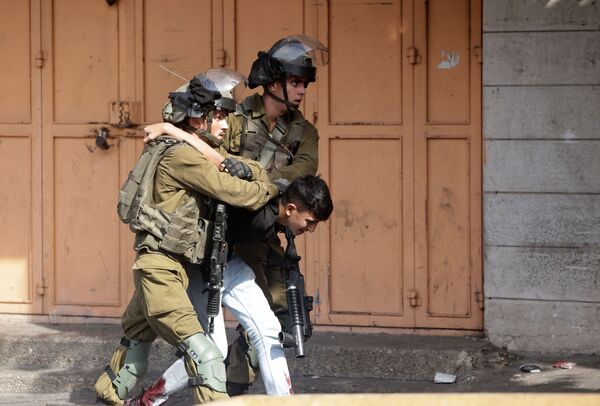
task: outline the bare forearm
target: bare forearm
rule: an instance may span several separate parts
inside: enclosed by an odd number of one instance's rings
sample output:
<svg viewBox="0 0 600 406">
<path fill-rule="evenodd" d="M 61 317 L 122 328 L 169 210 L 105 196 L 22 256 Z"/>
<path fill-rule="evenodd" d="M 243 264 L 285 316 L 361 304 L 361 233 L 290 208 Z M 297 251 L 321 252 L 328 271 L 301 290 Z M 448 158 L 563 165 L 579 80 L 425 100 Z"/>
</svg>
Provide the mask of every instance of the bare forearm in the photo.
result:
<svg viewBox="0 0 600 406">
<path fill-rule="evenodd" d="M 158 123 L 149 125 L 144 128 L 146 135 L 143 142 L 147 142 L 160 136 L 166 134 L 187 143 L 203 154 L 207 159 L 210 162 L 218 168 L 222 162 L 224 158 L 220 153 L 211 148 L 208 144 L 197 137 L 177 127 L 170 123 Z"/>
</svg>

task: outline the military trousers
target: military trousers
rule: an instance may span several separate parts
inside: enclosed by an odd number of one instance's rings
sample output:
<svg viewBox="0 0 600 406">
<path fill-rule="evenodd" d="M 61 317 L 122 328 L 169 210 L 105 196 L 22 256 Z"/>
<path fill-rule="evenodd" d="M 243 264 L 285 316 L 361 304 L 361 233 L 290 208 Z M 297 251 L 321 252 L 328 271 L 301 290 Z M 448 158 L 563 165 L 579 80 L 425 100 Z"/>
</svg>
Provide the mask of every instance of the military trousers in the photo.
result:
<svg viewBox="0 0 600 406">
<path fill-rule="evenodd" d="M 125 337 L 130 340 L 146 342 L 152 342 L 159 336 L 176 348 L 186 339 L 203 331 L 186 291 L 189 281 L 187 274 L 181 263 L 164 255 L 147 253 L 139 255 L 133 267 L 133 271 L 135 291 L 122 317 L 121 322 Z M 107 374 L 103 372 L 96 384 L 97 396 L 108 404 L 120 404 Z M 197 401 L 202 403 L 217 399 L 228 398 L 226 394 L 218 392 L 204 386 L 195 387 L 195 396 Z M 122 368 L 126 351 L 125 347 L 120 346 L 113 356 L 110 367 L 115 372 Z M 195 376 L 197 372 L 195 364 L 186 358 L 185 366 L 189 376 Z"/>
</svg>

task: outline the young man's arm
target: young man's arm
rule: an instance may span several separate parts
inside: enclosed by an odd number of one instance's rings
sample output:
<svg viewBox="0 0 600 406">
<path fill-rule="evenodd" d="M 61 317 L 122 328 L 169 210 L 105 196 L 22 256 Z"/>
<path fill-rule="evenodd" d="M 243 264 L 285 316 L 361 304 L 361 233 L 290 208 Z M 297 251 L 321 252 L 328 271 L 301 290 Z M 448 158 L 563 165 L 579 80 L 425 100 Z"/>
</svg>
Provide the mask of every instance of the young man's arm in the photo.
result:
<svg viewBox="0 0 600 406">
<path fill-rule="evenodd" d="M 230 154 L 221 146 L 218 151 L 209 146 L 206 142 L 191 134 L 177 127 L 170 123 L 158 123 L 149 125 L 144 128 L 146 135 L 143 141 L 146 143 L 159 137 L 166 134 L 187 143 L 205 156 L 207 160 L 215 165 L 219 170 L 223 171 L 224 159 L 234 157 L 235 160 L 244 162 L 248 166 L 252 173 L 252 180 L 268 181 L 268 177 L 262 166 L 258 162 L 238 156 L 234 156 Z"/>
<path fill-rule="evenodd" d="M 146 143 L 163 135 L 169 135 L 179 140 L 181 140 L 187 143 L 203 154 L 206 158 L 208 160 L 218 167 L 221 165 L 225 157 L 223 156 L 197 137 L 177 127 L 170 123 L 162 122 L 164 123 L 158 123 L 147 125 L 144 129 L 145 133 L 144 142 Z"/>
</svg>

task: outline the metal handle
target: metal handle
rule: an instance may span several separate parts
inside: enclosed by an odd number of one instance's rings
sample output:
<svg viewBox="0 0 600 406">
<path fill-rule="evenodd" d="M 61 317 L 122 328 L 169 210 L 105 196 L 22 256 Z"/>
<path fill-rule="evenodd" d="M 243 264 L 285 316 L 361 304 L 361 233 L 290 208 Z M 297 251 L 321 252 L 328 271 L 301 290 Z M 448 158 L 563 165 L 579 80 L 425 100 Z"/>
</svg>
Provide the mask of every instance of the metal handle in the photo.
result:
<svg viewBox="0 0 600 406">
<path fill-rule="evenodd" d="M 107 141 L 107 139 L 109 135 L 109 129 L 106 127 L 100 127 L 96 132 L 95 142 L 96 146 L 103 150 L 106 150 L 110 148 L 110 146 Z"/>
</svg>

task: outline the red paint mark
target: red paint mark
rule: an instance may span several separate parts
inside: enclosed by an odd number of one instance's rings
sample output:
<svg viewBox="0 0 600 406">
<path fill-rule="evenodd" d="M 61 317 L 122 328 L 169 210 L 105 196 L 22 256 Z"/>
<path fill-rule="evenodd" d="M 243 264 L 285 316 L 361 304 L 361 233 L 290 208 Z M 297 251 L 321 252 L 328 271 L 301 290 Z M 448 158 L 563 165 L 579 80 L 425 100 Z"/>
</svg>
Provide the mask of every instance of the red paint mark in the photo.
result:
<svg viewBox="0 0 600 406">
<path fill-rule="evenodd" d="M 147 389 L 142 391 L 142 393 L 137 397 L 125 402 L 124 406 L 154 406 L 154 402 L 156 398 L 165 395 L 165 381 L 164 377 L 160 377 L 158 381 L 157 381 Z"/>
<path fill-rule="evenodd" d="M 285 378 L 288 385 L 289 391 L 290 394 L 294 394 L 294 392 L 291 385 L 291 379 L 288 374 L 286 374 L 284 373 Z"/>
</svg>

